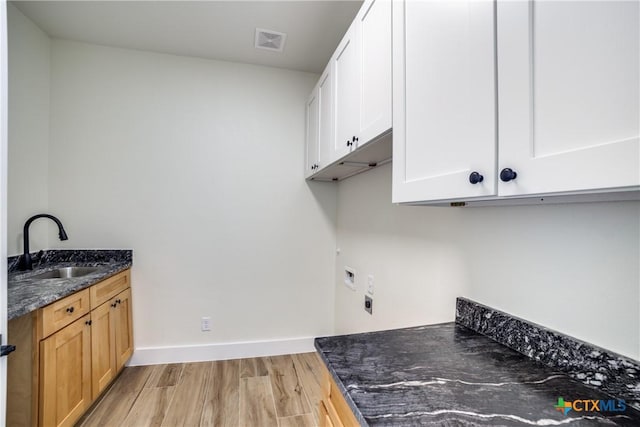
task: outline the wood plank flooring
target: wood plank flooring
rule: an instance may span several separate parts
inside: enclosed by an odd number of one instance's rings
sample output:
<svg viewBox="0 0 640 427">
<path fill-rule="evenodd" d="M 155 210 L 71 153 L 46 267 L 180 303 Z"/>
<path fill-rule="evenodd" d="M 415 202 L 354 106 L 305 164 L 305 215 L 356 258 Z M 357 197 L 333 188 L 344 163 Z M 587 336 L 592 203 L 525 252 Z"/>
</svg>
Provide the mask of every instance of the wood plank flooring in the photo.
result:
<svg viewBox="0 0 640 427">
<path fill-rule="evenodd" d="M 321 394 L 322 363 L 316 353 L 301 354 L 210 362 L 146 366 L 126 368 L 110 388 L 79 423 L 76 427 L 111 426 L 143 427 L 147 426 L 170 427 L 184 426 L 263 427 L 312 427 L 318 425 L 318 404 Z"/>
</svg>

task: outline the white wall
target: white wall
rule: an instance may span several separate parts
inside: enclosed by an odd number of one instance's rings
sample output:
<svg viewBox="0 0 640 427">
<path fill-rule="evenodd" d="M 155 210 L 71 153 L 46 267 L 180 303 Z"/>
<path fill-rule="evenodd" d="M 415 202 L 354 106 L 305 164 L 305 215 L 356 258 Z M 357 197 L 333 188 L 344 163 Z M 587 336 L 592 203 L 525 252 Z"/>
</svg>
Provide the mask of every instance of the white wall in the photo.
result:
<svg viewBox="0 0 640 427">
<path fill-rule="evenodd" d="M 50 38 L 10 3 L 7 5 L 8 33 L 8 84 L 9 88 L 8 115 L 8 191 L 7 248 L 9 256 L 23 252 L 22 232 L 25 221 L 34 214 L 48 212 L 48 166 L 49 110 Z M 54 239 L 56 234 L 48 233 L 48 225 L 46 220 L 37 220 L 30 228 L 30 250 L 35 251 L 48 248 L 50 234 Z"/>
<path fill-rule="evenodd" d="M 336 332 L 343 333 L 451 321 L 455 314 L 455 296 L 463 296 L 634 358 L 640 358 L 640 202 L 630 202 L 511 207 L 449 208 L 396 206 L 391 204 L 391 165 L 387 165 L 339 183 L 337 243 L 341 250 L 336 263 Z M 374 315 L 370 316 L 362 308 L 368 273 L 375 276 Z M 352 292 L 341 283 L 345 264 L 357 270 L 358 291 Z"/>
<path fill-rule="evenodd" d="M 49 205 L 64 218 L 69 242 L 52 242 L 53 247 L 134 248 L 133 291 L 136 348 L 177 346 L 318 336 L 332 332 L 336 189 L 330 184 L 307 184 L 303 177 L 305 101 L 318 75 L 271 68 L 111 48 L 56 40 L 52 42 L 51 85 L 51 136 L 49 172 L 50 186 Z M 200 316 L 211 316 L 212 332 L 200 332 Z"/>
</svg>

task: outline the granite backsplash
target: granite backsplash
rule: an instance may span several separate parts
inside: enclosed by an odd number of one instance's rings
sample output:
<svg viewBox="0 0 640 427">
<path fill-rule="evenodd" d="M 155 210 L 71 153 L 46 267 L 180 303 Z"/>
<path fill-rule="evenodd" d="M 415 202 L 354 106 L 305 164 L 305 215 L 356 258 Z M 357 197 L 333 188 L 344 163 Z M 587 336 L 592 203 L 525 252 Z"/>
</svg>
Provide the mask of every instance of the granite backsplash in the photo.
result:
<svg viewBox="0 0 640 427">
<path fill-rule="evenodd" d="M 617 398 L 624 399 L 629 406 L 640 409 L 640 362 L 519 318 L 465 298 L 458 298 L 456 304 L 456 322 L 490 338 L 555 370 L 562 371 L 572 378 L 585 384 L 599 389 Z"/>
</svg>

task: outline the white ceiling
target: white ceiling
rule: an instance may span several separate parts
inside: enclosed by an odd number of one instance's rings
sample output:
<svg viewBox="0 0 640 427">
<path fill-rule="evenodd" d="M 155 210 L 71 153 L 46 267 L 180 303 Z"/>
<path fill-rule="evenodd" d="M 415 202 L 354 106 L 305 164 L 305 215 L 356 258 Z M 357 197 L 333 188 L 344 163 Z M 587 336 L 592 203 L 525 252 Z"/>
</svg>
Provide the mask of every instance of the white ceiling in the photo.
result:
<svg viewBox="0 0 640 427">
<path fill-rule="evenodd" d="M 295 1 L 190 1 L 17 1 L 11 2 L 51 37 L 118 47 L 263 65 L 317 73 L 321 73 L 363 1 L 313 1 L 309 0 Z M 254 49 L 255 27 L 287 33 L 286 44 L 283 53 Z"/>
</svg>

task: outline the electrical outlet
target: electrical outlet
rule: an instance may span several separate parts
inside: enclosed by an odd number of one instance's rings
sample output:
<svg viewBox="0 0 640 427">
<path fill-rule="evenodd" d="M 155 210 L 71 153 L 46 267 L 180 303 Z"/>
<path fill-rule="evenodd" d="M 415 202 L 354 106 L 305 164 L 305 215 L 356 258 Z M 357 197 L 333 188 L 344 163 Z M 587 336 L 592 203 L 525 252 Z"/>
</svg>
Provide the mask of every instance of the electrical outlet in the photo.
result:
<svg viewBox="0 0 640 427">
<path fill-rule="evenodd" d="M 372 296 L 374 295 L 374 276 L 372 275 L 368 275 L 367 280 L 368 287 L 367 290 L 368 294 Z"/>
<path fill-rule="evenodd" d="M 202 317 L 201 320 L 201 331 L 210 331 L 211 329 L 211 318 L 209 317 Z"/>
<path fill-rule="evenodd" d="M 372 309 L 373 301 L 371 297 L 365 295 L 364 309 L 370 314 L 372 315 Z"/>
</svg>

